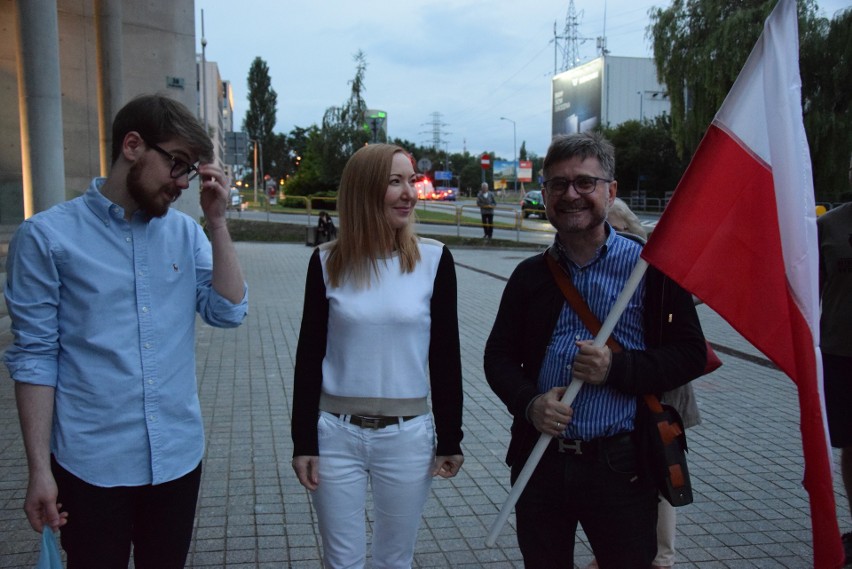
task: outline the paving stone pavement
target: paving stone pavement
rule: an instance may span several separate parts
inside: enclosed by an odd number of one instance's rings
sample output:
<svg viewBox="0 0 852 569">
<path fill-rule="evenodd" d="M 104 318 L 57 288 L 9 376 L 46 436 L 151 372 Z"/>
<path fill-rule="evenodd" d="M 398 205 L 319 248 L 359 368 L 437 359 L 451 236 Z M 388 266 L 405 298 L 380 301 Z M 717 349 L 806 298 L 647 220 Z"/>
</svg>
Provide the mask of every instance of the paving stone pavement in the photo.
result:
<svg viewBox="0 0 852 569">
<path fill-rule="evenodd" d="M 235 330 L 218 330 L 199 323 L 197 353 L 200 396 L 208 438 L 195 532 L 187 567 L 268 568 L 320 568 L 321 546 L 309 498 L 289 468 L 292 448 L 289 432 L 293 366 L 302 309 L 304 280 L 311 248 L 302 245 L 242 243 L 236 245 L 249 282 L 251 309 L 246 324 Z M 724 367 L 694 383 L 704 422 L 688 431 L 695 503 L 678 509 L 678 566 L 702 568 L 803 568 L 812 566 L 809 506 L 802 484 L 803 464 L 794 383 L 767 364 L 763 357 L 706 306 L 698 307 L 706 336 L 719 348 Z M 487 386 L 482 369 L 482 353 L 507 276 L 530 251 L 453 248 L 457 269 L 465 394 L 464 449 L 466 460 L 461 473 L 452 480 L 436 479 L 420 530 L 414 568 L 522 568 L 512 515 L 493 549 L 483 542 L 508 492 L 508 468 L 502 463 L 508 440 L 509 414 Z M 39 537 L 29 528 L 22 511 L 27 476 L 11 382 L 4 366 L 0 366 L 0 568 L 34 567 Z M 850 524 L 838 475 L 834 489 L 842 528 Z M 574 567 L 584 567 L 592 556 L 581 532 Z M 0 352 L 9 339 L 0 335 Z"/>
</svg>

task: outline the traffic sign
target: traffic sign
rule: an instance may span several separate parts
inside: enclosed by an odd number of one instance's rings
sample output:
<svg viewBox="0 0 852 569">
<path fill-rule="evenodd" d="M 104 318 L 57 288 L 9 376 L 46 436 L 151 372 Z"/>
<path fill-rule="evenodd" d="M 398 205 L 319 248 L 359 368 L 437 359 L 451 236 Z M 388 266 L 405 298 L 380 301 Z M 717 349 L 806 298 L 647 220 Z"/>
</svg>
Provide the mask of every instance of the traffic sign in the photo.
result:
<svg viewBox="0 0 852 569">
<path fill-rule="evenodd" d="M 432 166 L 431 160 L 427 158 L 422 158 L 417 162 L 417 166 L 420 172 L 426 172 L 430 170 Z"/>
<path fill-rule="evenodd" d="M 247 157 L 247 149 L 249 140 L 246 132 L 226 132 L 225 135 L 225 163 L 231 165 L 238 165 L 245 164 Z"/>
<path fill-rule="evenodd" d="M 452 180 L 452 172 L 450 171 L 442 171 L 436 170 L 434 173 L 434 179 L 437 180 Z"/>
<path fill-rule="evenodd" d="M 486 153 L 481 156 L 481 158 L 480 163 L 483 170 L 488 169 L 491 165 L 491 161 L 489 155 Z"/>
</svg>

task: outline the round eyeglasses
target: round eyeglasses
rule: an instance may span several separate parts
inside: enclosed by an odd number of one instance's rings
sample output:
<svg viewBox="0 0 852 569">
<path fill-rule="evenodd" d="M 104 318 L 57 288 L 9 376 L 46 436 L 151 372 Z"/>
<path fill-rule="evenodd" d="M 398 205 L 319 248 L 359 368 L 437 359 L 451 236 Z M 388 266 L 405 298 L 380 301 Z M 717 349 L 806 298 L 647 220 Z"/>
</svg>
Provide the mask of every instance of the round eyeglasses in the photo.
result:
<svg viewBox="0 0 852 569">
<path fill-rule="evenodd" d="M 597 183 L 601 181 L 609 184 L 614 180 L 590 176 L 579 176 L 572 180 L 564 177 L 555 177 L 542 182 L 542 186 L 550 195 L 558 196 L 566 193 L 572 185 L 577 193 L 585 195 L 593 192 L 597 186 Z"/>
</svg>

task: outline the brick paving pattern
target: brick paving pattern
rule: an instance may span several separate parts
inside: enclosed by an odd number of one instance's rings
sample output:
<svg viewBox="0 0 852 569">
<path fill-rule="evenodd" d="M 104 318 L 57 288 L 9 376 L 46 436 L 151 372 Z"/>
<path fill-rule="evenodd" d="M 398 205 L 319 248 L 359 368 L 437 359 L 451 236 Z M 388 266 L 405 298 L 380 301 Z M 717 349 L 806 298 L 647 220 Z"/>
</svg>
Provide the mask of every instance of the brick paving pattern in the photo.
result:
<svg viewBox="0 0 852 569">
<path fill-rule="evenodd" d="M 320 541 L 308 495 L 298 483 L 290 467 L 291 447 L 289 428 L 293 367 L 302 309 L 304 280 L 311 249 L 302 245 L 238 243 L 238 250 L 250 287 L 250 315 L 242 328 L 221 331 L 199 323 L 197 348 L 199 388 L 207 435 L 207 448 L 194 538 L 187 567 L 268 568 L 320 568 Z M 813 566 L 808 498 L 801 484 L 803 465 L 796 394 L 792 381 L 766 363 L 762 356 L 706 306 L 698 307 L 707 339 L 721 347 L 722 369 L 694 383 L 704 422 L 688 431 L 695 503 L 678 509 L 678 566 L 702 568 L 804 568 Z M 522 568 L 512 515 L 493 549 L 483 543 L 507 493 L 509 472 L 503 461 L 508 440 L 509 414 L 487 386 L 482 369 L 483 348 L 507 277 L 519 261 L 532 253 L 524 250 L 453 249 L 457 265 L 463 367 L 465 382 L 465 465 L 455 480 L 436 479 L 420 531 L 414 566 L 420 568 Z M 4 366 L 0 366 L 0 568 L 28 568 L 35 565 L 39 540 L 26 521 L 22 509 L 27 476 L 11 382 Z M 845 497 L 838 477 L 834 485 L 842 529 L 849 527 Z M 592 555 L 581 534 L 574 567 L 584 567 Z M 10 338 L 0 333 L 0 352 Z"/>
</svg>

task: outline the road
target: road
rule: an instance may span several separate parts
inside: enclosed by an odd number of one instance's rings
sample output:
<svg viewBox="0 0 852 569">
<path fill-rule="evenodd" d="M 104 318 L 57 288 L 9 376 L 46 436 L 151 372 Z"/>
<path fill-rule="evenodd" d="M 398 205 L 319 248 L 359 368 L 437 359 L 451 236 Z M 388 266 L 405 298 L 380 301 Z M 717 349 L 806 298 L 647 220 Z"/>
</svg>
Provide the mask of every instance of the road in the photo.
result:
<svg viewBox="0 0 852 569">
<path fill-rule="evenodd" d="M 426 210 L 454 214 L 460 210 L 461 223 L 417 223 L 416 228 L 417 233 L 423 235 L 450 235 L 460 237 L 482 237 L 482 231 L 479 210 L 473 201 L 463 200 L 456 202 L 442 202 L 422 201 L 417 204 L 417 211 Z M 514 225 L 519 218 L 521 222 L 521 229 L 503 229 L 495 227 L 494 238 L 543 245 L 552 243 L 555 231 L 548 221 L 537 218 L 520 218 L 520 205 L 510 204 L 499 204 L 495 210 L 495 222 Z M 260 210 L 248 210 L 241 212 L 228 212 L 229 217 L 251 220 L 310 225 L 316 224 L 317 213 L 271 213 Z M 637 214 L 646 230 L 650 233 L 659 218 L 659 214 Z"/>
</svg>

